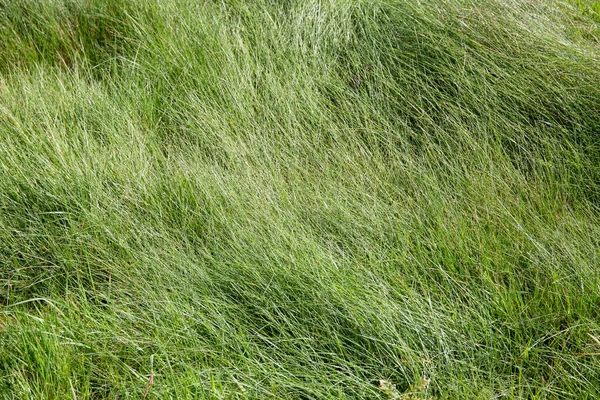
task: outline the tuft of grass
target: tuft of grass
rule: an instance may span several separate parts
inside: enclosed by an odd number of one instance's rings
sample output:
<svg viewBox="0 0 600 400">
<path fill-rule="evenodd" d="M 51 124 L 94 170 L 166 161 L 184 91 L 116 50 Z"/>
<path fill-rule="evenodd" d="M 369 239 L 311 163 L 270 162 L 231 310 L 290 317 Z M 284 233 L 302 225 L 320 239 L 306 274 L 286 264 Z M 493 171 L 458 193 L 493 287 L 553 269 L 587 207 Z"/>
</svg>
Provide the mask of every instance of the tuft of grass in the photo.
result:
<svg viewBox="0 0 600 400">
<path fill-rule="evenodd" d="M 431 0 L 423 3 L 388 0 L 296 0 L 276 1 L 108 0 L 0 1 L 0 398 L 148 399 L 467 398 L 591 399 L 600 397 L 600 140 L 600 29 L 592 5 L 535 1 Z"/>
</svg>

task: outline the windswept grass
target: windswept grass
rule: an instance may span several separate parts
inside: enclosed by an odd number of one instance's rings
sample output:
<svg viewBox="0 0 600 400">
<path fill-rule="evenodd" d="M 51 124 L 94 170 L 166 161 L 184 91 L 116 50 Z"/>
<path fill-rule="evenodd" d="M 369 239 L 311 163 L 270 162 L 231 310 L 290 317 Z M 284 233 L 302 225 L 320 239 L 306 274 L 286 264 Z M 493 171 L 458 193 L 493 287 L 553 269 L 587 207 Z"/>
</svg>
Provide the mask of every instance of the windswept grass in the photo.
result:
<svg viewBox="0 0 600 400">
<path fill-rule="evenodd" d="M 276 398 L 453 399 L 464 398 L 591 399 L 600 397 L 600 30 L 593 2 L 436 0 L 427 1 L 365 0 L 214 0 L 0 0 L 0 397 L 10 399 L 141 399 L 148 387 L 148 399 Z"/>
</svg>

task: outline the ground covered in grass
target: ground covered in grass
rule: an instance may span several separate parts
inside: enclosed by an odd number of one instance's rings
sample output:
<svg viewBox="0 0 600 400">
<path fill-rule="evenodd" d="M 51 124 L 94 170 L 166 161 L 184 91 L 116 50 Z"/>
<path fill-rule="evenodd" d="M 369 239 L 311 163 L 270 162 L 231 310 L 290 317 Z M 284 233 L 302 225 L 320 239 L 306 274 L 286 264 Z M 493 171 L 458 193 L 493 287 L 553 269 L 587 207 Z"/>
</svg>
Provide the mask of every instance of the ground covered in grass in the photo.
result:
<svg viewBox="0 0 600 400">
<path fill-rule="evenodd" d="M 600 398 L 600 5 L 595 1 L 513 0 L 212 0 L 0 0 L 0 397 L 10 399 L 315 399 Z"/>
</svg>

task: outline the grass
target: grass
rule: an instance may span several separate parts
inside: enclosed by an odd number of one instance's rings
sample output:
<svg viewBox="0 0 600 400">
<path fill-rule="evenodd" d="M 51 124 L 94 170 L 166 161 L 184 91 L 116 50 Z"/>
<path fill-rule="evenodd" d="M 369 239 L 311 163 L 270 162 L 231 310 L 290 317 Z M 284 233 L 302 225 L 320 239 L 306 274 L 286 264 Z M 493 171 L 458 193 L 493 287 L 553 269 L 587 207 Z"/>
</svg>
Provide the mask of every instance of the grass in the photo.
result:
<svg viewBox="0 0 600 400">
<path fill-rule="evenodd" d="M 427 1 L 365 0 L 229 0 L 200 2 L 189 0 L 0 0 L 0 398 L 17 399 L 267 399 L 454 399 L 463 398 L 592 399 L 600 397 L 600 31 L 593 2 L 436 0 Z"/>
</svg>

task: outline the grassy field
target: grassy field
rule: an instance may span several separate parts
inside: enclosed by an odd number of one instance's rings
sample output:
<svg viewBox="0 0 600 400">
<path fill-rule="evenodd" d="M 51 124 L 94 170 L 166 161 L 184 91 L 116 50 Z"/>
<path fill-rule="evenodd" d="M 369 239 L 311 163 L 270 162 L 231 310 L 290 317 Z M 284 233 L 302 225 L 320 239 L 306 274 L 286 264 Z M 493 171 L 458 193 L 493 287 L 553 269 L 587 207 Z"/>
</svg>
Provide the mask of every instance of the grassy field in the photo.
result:
<svg viewBox="0 0 600 400">
<path fill-rule="evenodd" d="M 0 0 L 0 399 L 600 399 L 600 3 L 596 1 L 514 0 Z"/>
</svg>

